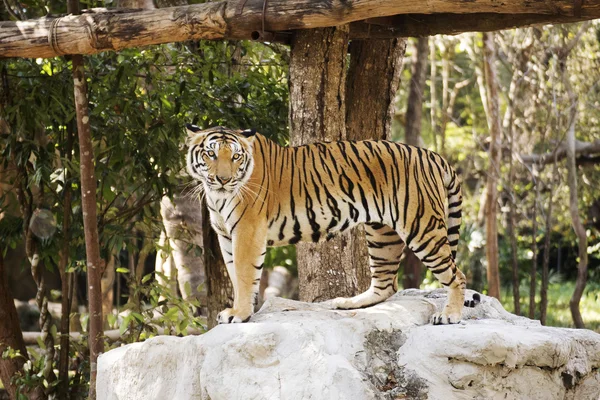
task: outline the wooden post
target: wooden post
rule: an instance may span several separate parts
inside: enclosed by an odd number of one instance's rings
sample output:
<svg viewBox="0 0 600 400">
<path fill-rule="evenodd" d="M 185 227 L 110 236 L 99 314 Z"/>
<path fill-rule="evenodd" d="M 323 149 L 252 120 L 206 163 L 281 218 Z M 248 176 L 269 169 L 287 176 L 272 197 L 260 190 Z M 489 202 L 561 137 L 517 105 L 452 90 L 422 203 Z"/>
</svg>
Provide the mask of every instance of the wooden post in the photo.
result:
<svg viewBox="0 0 600 400">
<path fill-rule="evenodd" d="M 103 331 L 101 279 L 102 274 L 97 221 L 96 198 L 96 192 L 97 188 L 94 165 L 94 154 L 91 136 L 87 91 L 87 85 L 84 70 L 84 60 L 82 55 L 72 55 L 72 71 L 74 83 L 74 94 L 80 154 L 80 182 L 82 198 L 82 208 L 86 251 L 88 295 L 90 367 L 90 378 L 89 399 L 95 400 L 96 396 L 95 384 L 96 380 L 98 355 L 103 351 Z M 79 4 L 77 0 L 70 0 L 68 4 L 69 13 L 79 14 Z"/>
<path fill-rule="evenodd" d="M 82 206 L 87 264 L 88 301 L 89 323 L 90 373 L 90 388 L 89 399 L 95 399 L 96 362 L 99 354 L 103 351 L 102 328 L 101 265 L 97 222 L 96 193 L 97 188 L 94 167 L 94 156 L 89 123 L 89 115 L 87 93 L 87 86 L 84 73 L 84 64 L 82 55 L 72 55 L 72 63 L 80 155 L 80 173 L 82 200 Z"/>
</svg>

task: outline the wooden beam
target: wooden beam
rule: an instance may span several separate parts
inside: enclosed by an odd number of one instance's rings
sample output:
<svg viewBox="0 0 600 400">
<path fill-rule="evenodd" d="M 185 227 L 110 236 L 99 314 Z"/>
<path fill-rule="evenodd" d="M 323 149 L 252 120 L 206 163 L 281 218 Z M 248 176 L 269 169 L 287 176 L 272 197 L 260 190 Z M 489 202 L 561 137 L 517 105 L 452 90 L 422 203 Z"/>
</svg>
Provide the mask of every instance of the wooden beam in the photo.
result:
<svg viewBox="0 0 600 400">
<path fill-rule="evenodd" d="M 486 13 L 464 14 L 447 14 L 409 14 L 387 17 L 373 18 L 356 22 L 350 24 L 350 36 L 354 39 L 385 39 L 393 37 L 422 37 L 440 34 L 454 35 L 466 32 L 488 32 L 537 25 L 578 22 L 599 17 L 577 17 L 565 15 L 531 14 L 508 14 Z"/>
<path fill-rule="evenodd" d="M 596 18 L 600 18 L 600 0 L 586 0 L 580 10 L 576 10 L 572 0 L 535 1 L 529 0 L 471 0 L 467 2 L 459 0 L 276 0 L 230 0 L 151 10 L 121 10 L 93 9 L 78 15 L 23 21 L 0 21 L 0 57 L 50 57 L 66 54 L 92 54 L 104 51 L 116 51 L 124 48 L 189 40 L 208 39 L 246 39 L 277 40 L 273 33 L 278 32 L 340 25 L 372 18 L 387 17 L 402 14 L 462 14 L 455 21 L 432 18 L 431 24 L 439 26 L 438 31 L 430 30 L 429 34 L 442 33 L 446 30 L 457 33 L 452 24 L 461 24 L 462 15 L 478 13 L 499 14 L 533 14 L 549 16 L 544 22 L 564 22 L 564 18 L 571 17 L 570 22 Z M 481 21 L 471 20 L 477 26 L 486 25 Z M 404 23 L 410 25 L 411 17 L 406 15 Z M 413 29 L 417 30 L 417 22 L 413 20 Z M 509 23 L 510 18 L 504 17 L 505 24 Z M 470 25 L 461 28 L 471 30 Z"/>
</svg>

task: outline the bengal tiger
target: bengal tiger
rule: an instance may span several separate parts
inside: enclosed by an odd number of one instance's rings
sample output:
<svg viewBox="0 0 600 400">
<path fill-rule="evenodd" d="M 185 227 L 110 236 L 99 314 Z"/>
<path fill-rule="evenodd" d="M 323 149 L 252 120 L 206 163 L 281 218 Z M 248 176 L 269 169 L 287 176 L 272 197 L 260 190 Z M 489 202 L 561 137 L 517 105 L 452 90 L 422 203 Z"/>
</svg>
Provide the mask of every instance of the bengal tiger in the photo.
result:
<svg viewBox="0 0 600 400">
<path fill-rule="evenodd" d="M 239 323 L 247 321 L 253 313 L 267 247 L 292 244 L 302 241 L 317 241 L 336 232 L 346 231 L 358 224 L 364 224 L 368 247 L 371 282 L 368 290 L 354 297 L 333 299 L 333 307 L 341 309 L 362 308 L 382 302 L 397 291 L 397 273 L 402 253 L 406 244 L 448 290 L 448 299 L 442 311 L 433 315 L 432 324 L 453 324 L 461 320 L 466 284 L 465 276 L 455 265 L 461 218 L 461 187 L 456 172 L 440 155 L 425 149 L 388 141 L 343 141 L 306 145 L 298 147 L 283 147 L 252 130 L 236 130 L 224 127 L 216 127 L 204 130 L 188 123 L 187 171 L 193 179 L 200 182 L 198 189 L 204 192 L 212 226 L 217 233 L 224 260 L 234 289 L 233 307 L 219 312 L 217 323 Z"/>
</svg>

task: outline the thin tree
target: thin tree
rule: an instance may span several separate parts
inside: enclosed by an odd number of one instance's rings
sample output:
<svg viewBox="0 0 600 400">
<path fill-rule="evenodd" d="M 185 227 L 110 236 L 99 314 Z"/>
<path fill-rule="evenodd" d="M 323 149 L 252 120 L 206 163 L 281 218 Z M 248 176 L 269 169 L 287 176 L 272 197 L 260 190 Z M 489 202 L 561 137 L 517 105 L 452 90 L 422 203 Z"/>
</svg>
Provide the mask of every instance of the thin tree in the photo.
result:
<svg viewBox="0 0 600 400">
<path fill-rule="evenodd" d="M 567 172 L 567 179 L 569 190 L 569 212 L 571 217 L 573 229 L 577 237 L 578 247 L 578 271 L 575 289 L 569 303 L 571 313 L 576 328 L 584 329 L 585 325 L 580 311 L 579 306 L 587 281 L 588 257 L 587 250 L 588 244 L 586 232 L 581 220 L 578 203 L 578 187 L 576 157 L 575 151 L 576 145 L 575 131 L 577 119 L 578 105 L 578 101 L 577 96 L 574 92 L 566 72 L 566 59 L 561 64 L 561 70 L 562 80 L 568 95 L 570 102 L 570 112 L 569 125 L 566 136 Z"/>
<path fill-rule="evenodd" d="M 537 219 L 537 215 L 538 205 L 541 193 L 541 186 L 538 181 L 539 176 L 537 166 L 535 163 L 533 167 L 534 192 L 535 192 L 532 209 L 532 233 L 531 237 L 532 259 L 532 264 L 530 272 L 530 283 L 529 306 L 528 318 L 533 319 L 535 318 L 536 299 L 535 301 L 537 287 L 537 274 L 538 256 L 537 233 L 538 228 Z"/>
<path fill-rule="evenodd" d="M 66 271 L 69 260 L 71 232 L 71 218 L 72 208 L 71 204 L 72 194 L 66 167 L 65 165 L 64 170 L 63 209 L 62 234 L 62 244 L 59 256 L 58 268 L 61 280 L 61 297 L 60 346 L 58 372 L 59 372 L 58 394 L 59 398 L 64 399 L 68 398 L 69 376 L 68 378 L 69 362 L 70 332 L 70 323 L 69 319 L 73 295 L 72 291 L 73 287 L 73 274 Z M 67 125 L 65 130 L 67 137 L 66 142 L 65 155 L 69 163 L 72 159 L 72 152 L 74 141 L 74 126 L 73 121 Z"/>
<path fill-rule="evenodd" d="M 2 251 L 0 251 L 0 322 L 0 359 L 0 378 L 11 399 L 17 399 L 17 388 L 12 380 L 14 376 L 22 370 L 24 364 L 29 358 L 20 327 L 19 320 L 13 299 L 10 292 L 6 278 L 6 273 Z M 40 399 L 44 397 L 42 392 L 39 388 L 28 394 L 28 399 Z M 14 355 L 18 352 L 19 356 L 1 357 L 10 348 Z"/>
<path fill-rule="evenodd" d="M 430 122 L 432 134 L 433 134 L 434 150 L 438 152 L 438 145 L 437 134 L 438 130 L 437 101 L 438 103 L 437 94 L 437 88 L 436 84 L 437 78 L 437 57 L 436 40 L 433 36 L 429 42 L 430 56 L 429 54 L 430 62 L 430 102 L 431 106 L 430 111 Z"/>
<path fill-rule="evenodd" d="M 520 300 L 520 289 L 519 270 L 517 248 L 517 234 L 516 211 L 517 206 L 516 195 L 514 188 L 515 174 L 514 162 L 515 140 L 515 101 L 522 82 L 523 82 L 522 75 L 526 73 L 528 57 L 526 57 L 524 49 L 519 49 L 513 62 L 516 64 L 514 69 L 509 87 L 506 109 L 502 125 L 503 125 L 504 133 L 509 143 L 508 161 L 509 165 L 507 189 L 510 204 L 507 225 L 511 251 L 512 281 L 514 314 L 521 315 Z"/>
<path fill-rule="evenodd" d="M 102 274 L 97 221 L 96 198 L 96 192 L 97 188 L 94 165 L 94 153 L 91 135 L 87 91 L 87 86 L 84 69 L 84 58 L 80 55 L 72 55 L 72 70 L 74 85 L 74 97 L 75 101 L 77 126 L 79 141 L 80 173 L 82 200 L 82 207 L 87 265 L 88 305 L 89 319 L 90 378 L 89 399 L 95 400 L 96 396 L 95 386 L 97 371 L 97 357 L 103 351 L 104 345 L 102 337 L 103 333 L 101 278 Z M 79 14 L 79 0 L 69 0 L 68 7 L 69 14 Z"/>
<path fill-rule="evenodd" d="M 487 177 L 487 193 L 485 214 L 486 224 L 486 247 L 488 290 L 488 295 L 500 299 L 500 284 L 498 258 L 498 232 L 497 228 L 498 178 L 500 165 L 501 145 L 501 124 L 499 107 L 498 84 L 498 78 L 495 64 L 496 60 L 496 52 L 493 33 L 484 33 L 484 64 L 485 78 L 487 96 L 481 99 L 487 103 L 487 117 L 490 134 L 489 161 L 490 160 Z"/>
<path fill-rule="evenodd" d="M 427 63 L 429 51 L 429 39 L 426 37 L 418 38 L 412 58 L 411 80 L 409 86 L 409 92 L 405 117 L 405 143 L 410 145 L 417 146 L 421 146 L 421 126 L 425 84 L 428 63 Z M 421 283 L 421 279 L 423 267 L 421 262 L 410 249 L 404 248 L 405 255 L 403 277 L 403 288 L 419 288 Z M 435 91 L 433 79 L 431 91 Z M 432 102 L 432 114 L 435 106 Z M 435 70 L 432 65 L 432 72 Z"/>
</svg>

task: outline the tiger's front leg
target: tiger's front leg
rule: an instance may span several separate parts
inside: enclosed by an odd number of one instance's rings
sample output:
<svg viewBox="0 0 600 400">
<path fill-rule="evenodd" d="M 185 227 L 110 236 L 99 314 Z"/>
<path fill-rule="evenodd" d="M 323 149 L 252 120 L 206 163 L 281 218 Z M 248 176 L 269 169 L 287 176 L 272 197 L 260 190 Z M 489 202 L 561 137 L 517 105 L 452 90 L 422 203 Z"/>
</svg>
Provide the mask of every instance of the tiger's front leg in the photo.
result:
<svg viewBox="0 0 600 400">
<path fill-rule="evenodd" d="M 223 254 L 234 290 L 234 303 L 232 308 L 228 308 L 220 312 L 217 318 L 219 324 L 238 323 L 247 322 L 254 312 L 254 307 L 257 301 L 260 281 L 266 249 L 266 227 L 244 226 L 237 228 L 227 244 L 227 238 L 220 240 Z"/>
</svg>

